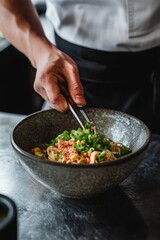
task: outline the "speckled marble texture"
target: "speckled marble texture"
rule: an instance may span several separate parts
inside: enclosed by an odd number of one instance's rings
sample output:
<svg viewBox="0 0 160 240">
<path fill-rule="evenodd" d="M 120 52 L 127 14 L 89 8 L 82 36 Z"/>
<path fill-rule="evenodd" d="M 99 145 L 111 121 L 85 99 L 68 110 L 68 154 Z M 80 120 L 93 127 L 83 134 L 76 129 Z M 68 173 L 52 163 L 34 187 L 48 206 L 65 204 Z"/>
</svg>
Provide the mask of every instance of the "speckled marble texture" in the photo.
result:
<svg viewBox="0 0 160 240">
<path fill-rule="evenodd" d="M 27 171 L 37 180 L 49 188 L 54 190 L 63 196 L 75 198 L 86 198 L 105 191 L 115 186 L 124 180 L 134 169 L 141 160 L 142 160 L 150 139 L 150 132 L 143 122 L 129 115 L 117 111 L 102 109 L 88 108 L 87 113 L 96 125 L 98 130 L 109 138 L 116 142 L 119 142 L 124 144 L 132 149 L 132 153 L 118 160 L 106 163 L 87 165 L 79 165 L 55 163 L 40 159 L 30 154 L 31 149 L 38 143 L 45 143 L 50 141 L 54 137 L 66 130 L 77 129 L 79 126 L 72 114 L 68 112 L 64 114 L 53 110 L 42 111 L 31 115 L 26 118 L 17 125 L 13 131 L 11 141 L 19 160 Z"/>
</svg>

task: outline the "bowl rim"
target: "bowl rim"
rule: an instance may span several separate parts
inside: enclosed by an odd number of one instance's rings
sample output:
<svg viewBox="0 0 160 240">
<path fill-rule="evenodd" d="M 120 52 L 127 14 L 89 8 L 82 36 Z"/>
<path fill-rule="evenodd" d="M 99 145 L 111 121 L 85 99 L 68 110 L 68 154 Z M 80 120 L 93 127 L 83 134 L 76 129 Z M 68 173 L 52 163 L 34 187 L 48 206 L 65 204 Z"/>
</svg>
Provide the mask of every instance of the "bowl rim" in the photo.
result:
<svg viewBox="0 0 160 240">
<path fill-rule="evenodd" d="M 99 108 L 95 108 L 94 106 L 94 109 L 104 110 L 108 112 L 115 113 L 125 116 L 125 115 L 131 118 L 133 118 L 139 122 L 143 125 L 146 131 L 148 137 L 147 138 L 144 143 L 136 152 L 132 152 L 115 160 L 106 162 L 90 164 L 81 163 L 77 164 L 69 164 L 58 162 L 53 162 L 43 158 L 40 158 L 22 149 L 18 146 L 17 145 L 14 140 L 14 133 L 19 126 L 33 116 L 46 112 L 51 111 L 58 111 L 54 109 L 49 109 L 37 111 L 28 115 L 17 123 L 12 130 L 10 134 L 10 141 L 13 148 L 15 150 L 22 155 L 22 156 L 27 157 L 31 160 L 34 161 L 42 162 L 43 164 L 47 164 L 55 166 L 69 167 L 78 168 L 89 168 L 102 167 L 110 165 L 121 164 L 124 162 L 132 160 L 133 157 L 135 157 L 144 151 L 148 146 L 150 142 L 151 138 L 151 132 L 147 125 L 140 119 L 132 115 L 121 111 L 109 109 Z"/>
<path fill-rule="evenodd" d="M 0 193 L 0 207 L 6 211 L 6 215 L 2 221 L 1 220 L 0 227 L 0 231 L 7 228 L 12 222 L 12 221 L 16 220 L 17 216 L 17 208 L 15 202 L 9 197 L 5 195 Z"/>
</svg>

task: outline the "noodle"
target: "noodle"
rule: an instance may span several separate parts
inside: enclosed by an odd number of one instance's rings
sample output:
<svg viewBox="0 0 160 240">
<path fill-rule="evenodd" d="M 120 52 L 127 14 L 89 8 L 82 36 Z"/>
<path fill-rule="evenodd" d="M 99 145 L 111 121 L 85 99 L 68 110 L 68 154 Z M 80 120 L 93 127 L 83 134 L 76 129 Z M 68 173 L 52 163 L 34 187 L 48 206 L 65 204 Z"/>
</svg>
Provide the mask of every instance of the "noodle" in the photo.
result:
<svg viewBox="0 0 160 240">
<path fill-rule="evenodd" d="M 121 143 L 117 143 L 112 141 L 96 131 L 95 125 L 94 127 L 92 123 L 86 123 L 85 128 L 79 128 L 76 130 L 68 131 L 66 130 L 55 138 L 51 140 L 50 144 L 42 144 L 40 148 L 40 146 L 34 147 L 31 151 L 35 156 L 41 157 L 53 162 L 59 162 L 69 164 L 81 164 L 79 163 L 88 164 L 92 164 L 110 161 L 113 161 L 131 152 L 131 150 L 127 147 Z"/>
</svg>

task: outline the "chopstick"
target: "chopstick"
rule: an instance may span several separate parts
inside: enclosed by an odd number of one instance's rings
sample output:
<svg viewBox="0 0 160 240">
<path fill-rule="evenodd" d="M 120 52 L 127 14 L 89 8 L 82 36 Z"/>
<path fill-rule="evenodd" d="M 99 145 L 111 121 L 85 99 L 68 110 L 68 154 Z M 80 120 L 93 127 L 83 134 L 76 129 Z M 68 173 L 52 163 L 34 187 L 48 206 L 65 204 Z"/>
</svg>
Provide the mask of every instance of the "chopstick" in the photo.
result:
<svg viewBox="0 0 160 240">
<path fill-rule="evenodd" d="M 73 114 L 74 116 L 77 120 L 82 128 L 84 128 L 84 125 L 77 113 L 74 106 L 70 104 L 69 100 L 68 103 L 68 105 L 70 110 Z M 78 106 L 77 109 L 79 109 Z M 80 110 L 79 112 L 81 112 Z"/>
<path fill-rule="evenodd" d="M 69 108 L 72 113 L 82 128 L 84 128 L 84 125 L 80 117 L 78 116 L 80 115 L 84 117 L 82 118 L 84 118 L 86 122 L 91 122 L 91 121 L 88 116 L 83 107 L 79 106 L 76 105 L 71 98 L 68 92 L 66 87 L 64 85 L 60 84 L 60 88 L 62 93 L 66 99 L 68 103 Z"/>
</svg>

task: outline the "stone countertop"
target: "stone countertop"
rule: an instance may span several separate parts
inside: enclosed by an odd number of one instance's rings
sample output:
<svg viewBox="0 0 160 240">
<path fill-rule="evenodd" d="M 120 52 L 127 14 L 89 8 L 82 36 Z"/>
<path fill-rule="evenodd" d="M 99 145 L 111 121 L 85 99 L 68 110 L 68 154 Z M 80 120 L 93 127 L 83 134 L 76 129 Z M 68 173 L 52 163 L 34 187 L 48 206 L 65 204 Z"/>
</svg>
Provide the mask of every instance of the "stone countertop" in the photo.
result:
<svg viewBox="0 0 160 240">
<path fill-rule="evenodd" d="M 10 135 L 13 128 L 24 116 L 22 115 L 0 112 L 0 193 L 12 198 L 16 204 L 18 212 L 18 240 L 160 240 L 160 136 L 156 135 L 152 135 L 151 141 L 144 159 L 130 176 L 117 187 L 110 190 L 105 193 L 93 198 L 87 199 L 71 199 L 58 196 L 55 192 L 46 188 L 32 178 L 18 161 L 10 142 Z"/>
</svg>

